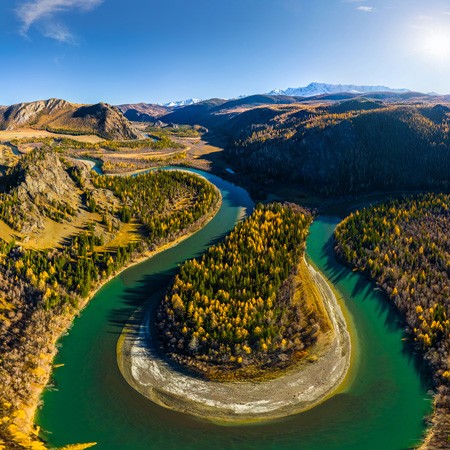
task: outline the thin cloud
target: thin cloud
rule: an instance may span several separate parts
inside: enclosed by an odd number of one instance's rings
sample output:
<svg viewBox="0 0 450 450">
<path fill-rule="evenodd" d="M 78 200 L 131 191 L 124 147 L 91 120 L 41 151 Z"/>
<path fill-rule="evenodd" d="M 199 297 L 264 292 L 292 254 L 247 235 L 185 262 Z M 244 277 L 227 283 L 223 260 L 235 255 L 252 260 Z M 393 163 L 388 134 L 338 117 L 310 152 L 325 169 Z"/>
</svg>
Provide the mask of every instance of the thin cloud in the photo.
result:
<svg viewBox="0 0 450 450">
<path fill-rule="evenodd" d="M 20 4 L 16 11 L 18 17 L 21 22 L 20 32 L 25 36 L 33 25 L 38 25 L 43 35 L 56 40 L 72 44 L 76 42 L 75 38 L 67 27 L 54 19 L 58 14 L 73 10 L 88 11 L 99 5 L 104 0 L 28 0 Z"/>
<path fill-rule="evenodd" d="M 375 8 L 372 6 L 365 6 L 361 5 L 355 8 L 359 11 L 360 11 L 364 12 L 369 13 L 375 12 Z"/>
<path fill-rule="evenodd" d="M 78 42 L 74 35 L 70 31 L 64 24 L 51 22 L 45 24 L 42 28 L 42 34 L 46 37 L 62 42 L 74 45 L 76 45 Z"/>
</svg>

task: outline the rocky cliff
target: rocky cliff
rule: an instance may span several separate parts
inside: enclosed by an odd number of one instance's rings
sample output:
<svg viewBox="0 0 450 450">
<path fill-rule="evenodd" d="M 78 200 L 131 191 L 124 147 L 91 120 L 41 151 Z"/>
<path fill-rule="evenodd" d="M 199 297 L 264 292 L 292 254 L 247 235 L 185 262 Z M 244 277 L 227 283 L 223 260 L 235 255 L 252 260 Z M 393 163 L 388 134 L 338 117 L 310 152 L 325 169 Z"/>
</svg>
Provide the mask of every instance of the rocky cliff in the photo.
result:
<svg viewBox="0 0 450 450">
<path fill-rule="evenodd" d="M 80 200 L 77 187 L 65 170 L 57 154 L 49 151 L 40 150 L 29 154 L 20 161 L 10 173 L 7 180 L 6 193 L 3 200 L 8 207 L 3 219 L 16 230 L 27 232 L 36 231 L 44 227 L 44 218 L 48 217 L 54 220 L 61 221 L 67 219 L 74 215 L 79 206 Z"/>
</svg>

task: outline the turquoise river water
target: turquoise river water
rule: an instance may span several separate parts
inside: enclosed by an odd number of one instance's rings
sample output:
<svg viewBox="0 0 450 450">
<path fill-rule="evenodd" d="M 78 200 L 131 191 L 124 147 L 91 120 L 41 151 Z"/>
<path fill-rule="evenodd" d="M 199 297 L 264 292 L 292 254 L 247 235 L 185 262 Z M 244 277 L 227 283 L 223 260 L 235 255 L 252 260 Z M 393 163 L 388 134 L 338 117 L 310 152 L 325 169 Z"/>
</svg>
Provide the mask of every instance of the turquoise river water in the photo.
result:
<svg viewBox="0 0 450 450">
<path fill-rule="evenodd" d="M 228 233 L 243 214 L 251 212 L 253 205 L 246 191 L 213 175 L 201 173 L 221 189 L 224 204 L 214 219 L 193 236 L 148 260 L 123 272 L 100 290 L 73 325 L 69 333 L 59 341 L 60 350 L 55 363 L 65 365 L 54 370 L 52 384 L 43 393 L 43 407 L 37 412 L 36 423 L 42 427 L 42 437 L 53 447 L 82 442 L 96 442 L 99 450 L 203 449 L 344 450 L 404 450 L 418 443 L 425 429 L 423 417 L 431 412 L 428 376 L 405 342 L 399 317 L 379 292 L 363 277 L 336 262 L 333 255 L 333 230 L 342 218 L 323 214 L 312 225 L 307 242 L 307 256 L 334 285 L 340 296 L 353 331 L 353 360 L 350 377 L 336 395 L 309 411 L 280 420 L 250 425 L 228 426 L 207 422 L 157 406 L 134 391 L 121 376 L 116 363 L 116 343 L 123 327 L 136 308 L 147 302 L 159 301 L 179 264 L 202 253 L 213 243 Z"/>
</svg>

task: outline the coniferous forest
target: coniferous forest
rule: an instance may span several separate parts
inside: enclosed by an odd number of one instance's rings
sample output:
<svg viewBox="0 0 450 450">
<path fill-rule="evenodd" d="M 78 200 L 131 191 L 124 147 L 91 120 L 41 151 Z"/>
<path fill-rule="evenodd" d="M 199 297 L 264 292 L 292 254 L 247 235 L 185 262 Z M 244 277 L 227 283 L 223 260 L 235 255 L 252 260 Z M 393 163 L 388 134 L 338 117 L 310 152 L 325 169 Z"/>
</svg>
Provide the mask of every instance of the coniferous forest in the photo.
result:
<svg viewBox="0 0 450 450">
<path fill-rule="evenodd" d="M 101 217 L 101 221 L 87 224 L 81 232 L 66 238 L 63 244 L 53 248 L 33 249 L 15 241 L 0 240 L 0 380 L 2 388 L 0 395 L 0 439 L 12 448 L 19 442 L 25 448 L 45 448 L 42 443 L 21 432 L 32 418 L 27 416 L 27 408 L 38 391 L 35 387 L 45 381 L 55 352 L 54 341 L 70 323 L 74 316 L 85 303 L 85 298 L 117 271 L 149 250 L 154 250 L 188 232 L 198 221 L 214 212 L 220 203 L 220 193 L 204 179 L 188 173 L 157 171 L 134 177 L 97 177 L 92 173 L 85 173 L 75 166 L 68 171 L 81 192 L 80 198 L 84 199 L 78 211 L 73 211 L 74 216 L 82 214 L 85 208 Z M 71 183 L 62 167 L 55 163 L 54 155 L 41 152 L 43 157 L 31 155 L 33 170 L 24 172 L 27 183 L 20 188 L 34 186 L 39 180 L 34 178 L 33 171 L 45 172 L 49 165 L 56 164 L 59 181 Z M 140 237 L 111 248 L 105 245 L 104 236 L 113 235 L 131 220 L 141 225 Z M 29 201 L 32 207 L 37 200 L 42 203 L 46 198 L 41 196 Z M 100 197 L 114 200 L 107 204 L 99 202 Z M 32 214 L 37 211 L 31 208 L 21 212 Z M 7 192 L 2 199 L 13 196 Z M 7 215 L 8 209 L 0 209 Z M 40 208 L 44 213 L 50 209 Z"/>
<path fill-rule="evenodd" d="M 160 340 L 164 352 L 180 364 L 190 367 L 208 378 L 233 379 L 257 377 L 269 369 L 272 373 L 277 366 L 283 367 L 305 356 L 305 351 L 315 340 L 315 336 L 321 325 L 320 317 L 306 316 L 300 302 L 294 302 L 289 287 L 304 254 L 305 241 L 312 218 L 310 214 L 296 205 L 276 204 L 259 205 L 251 216 L 239 224 L 223 242 L 211 247 L 202 258 L 187 261 L 181 268 L 159 309 L 157 317 Z"/>
<path fill-rule="evenodd" d="M 449 239 L 450 221 L 450 195 L 429 194 L 390 201 L 352 213 L 336 228 L 336 253 L 341 260 L 359 269 L 379 284 L 389 298 L 402 313 L 406 320 L 411 337 L 425 354 L 426 358 L 432 366 L 438 391 L 436 398 L 437 416 L 450 408 L 450 243 Z M 446 420 L 438 422 L 435 433 L 441 433 L 445 440 L 445 429 L 449 424 Z"/>
</svg>

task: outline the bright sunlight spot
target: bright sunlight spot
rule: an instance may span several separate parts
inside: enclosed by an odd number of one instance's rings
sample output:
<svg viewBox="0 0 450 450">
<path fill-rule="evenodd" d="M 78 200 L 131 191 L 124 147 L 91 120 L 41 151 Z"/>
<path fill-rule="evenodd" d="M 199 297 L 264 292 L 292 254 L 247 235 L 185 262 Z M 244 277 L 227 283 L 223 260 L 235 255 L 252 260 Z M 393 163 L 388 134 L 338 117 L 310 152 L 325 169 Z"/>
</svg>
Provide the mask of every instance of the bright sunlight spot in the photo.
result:
<svg viewBox="0 0 450 450">
<path fill-rule="evenodd" d="M 433 30 L 427 30 L 427 34 L 422 38 L 423 48 L 424 52 L 430 57 L 434 59 L 443 60 L 447 60 L 450 56 L 450 32 L 446 30 L 440 29 Z"/>
</svg>

